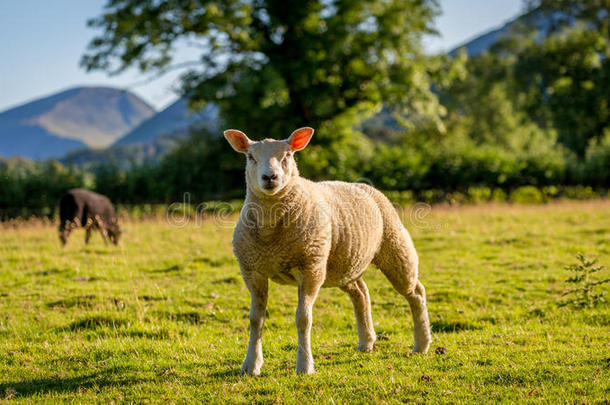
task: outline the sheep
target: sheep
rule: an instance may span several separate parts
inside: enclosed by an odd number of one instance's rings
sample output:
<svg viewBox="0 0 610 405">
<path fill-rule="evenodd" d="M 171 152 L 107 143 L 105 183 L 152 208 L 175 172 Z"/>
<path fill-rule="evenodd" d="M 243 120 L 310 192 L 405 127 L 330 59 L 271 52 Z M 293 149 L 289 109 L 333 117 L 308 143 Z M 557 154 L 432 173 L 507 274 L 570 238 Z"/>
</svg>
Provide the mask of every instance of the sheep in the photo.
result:
<svg viewBox="0 0 610 405">
<path fill-rule="evenodd" d="M 251 296 L 249 345 L 241 370 L 242 375 L 259 375 L 263 364 L 262 333 L 268 296 L 268 280 L 298 286 L 298 302 L 296 313 L 298 340 L 296 374 L 310 374 L 315 371 L 310 341 L 312 321 L 312 308 L 321 287 L 338 287 L 347 293 L 351 299 L 357 323 L 358 351 L 367 352 L 373 350 L 376 339 L 370 308 L 370 297 L 362 275 L 371 263 L 381 270 L 394 287 L 409 303 L 414 323 L 414 353 L 426 353 L 431 342 L 431 333 L 427 310 L 424 286 L 418 280 L 418 257 L 412 240 L 391 203 L 381 192 L 366 184 L 334 181 L 313 182 L 300 176 L 293 154 L 307 146 L 314 132 L 309 126 L 295 130 L 286 140 L 265 139 L 258 142 L 252 141 L 241 131 L 232 129 L 224 131 L 225 138 L 236 151 L 246 155 L 246 198 L 233 234 L 233 248 L 242 276 Z"/>
<path fill-rule="evenodd" d="M 93 229 L 98 229 L 106 245 L 108 243 L 108 239 L 117 246 L 121 235 L 121 230 L 118 224 L 118 220 L 113 206 L 110 200 L 105 196 L 88 190 L 80 189 L 72 189 L 62 196 L 59 203 L 60 221 L 58 230 L 60 239 L 62 246 L 66 245 L 69 236 L 73 229 L 81 226 L 86 229 L 85 243 L 88 244 Z"/>
</svg>

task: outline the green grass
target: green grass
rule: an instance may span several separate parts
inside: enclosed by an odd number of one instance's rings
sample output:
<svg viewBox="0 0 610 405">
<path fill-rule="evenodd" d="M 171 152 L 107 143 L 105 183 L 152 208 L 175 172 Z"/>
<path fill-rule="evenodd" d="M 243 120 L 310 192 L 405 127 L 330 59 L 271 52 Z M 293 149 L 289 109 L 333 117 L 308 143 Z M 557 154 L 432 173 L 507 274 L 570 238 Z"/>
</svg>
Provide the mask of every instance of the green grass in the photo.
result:
<svg viewBox="0 0 610 405">
<path fill-rule="evenodd" d="M 243 284 L 230 245 L 232 230 L 208 220 L 199 226 L 171 227 L 162 220 L 128 222 L 123 248 L 105 247 L 97 234 L 88 247 L 84 247 L 84 231 L 75 232 L 65 250 L 61 250 L 54 225 L 29 222 L 0 229 L 0 399 L 18 402 L 242 402 L 388 403 L 401 402 L 465 403 L 482 402 L 607 403 L 610 396 L 610 304 L 579 310 L 556 306 L 568 275 L 563 266 L 574 263 L 578 251 L 599 259 L 601 264 L 610 265 L 610 201 L 591 201 L 532 206 L 487 205 L 458 208 L 433 207 L 429 215 L 408 225 L 420 254 L 422 282 L 427 289 L 434 339 L 429 355 L 411 355 L 412 325 L 406 300 L 398 295 L 379 271 L 371 269 L 364 275 L 371 293 L 373 318 L 380 339 L 372 354 L 356 352 L 357 339 L 350 299 L 338 289 L 323 289 L 314 308 L 312 344 L 317 373 L 312 376 L 295 376 L 296 334 L 294 319 L 297 297 L 296 288 L 272 284 L 263 342 L 265 362 L 260 378 L 240 377 L 239 371 L 247 346 L 249 294 Z M 448 349 L 445 354 L 434 353 L 437 346 Z"/>
</svg>

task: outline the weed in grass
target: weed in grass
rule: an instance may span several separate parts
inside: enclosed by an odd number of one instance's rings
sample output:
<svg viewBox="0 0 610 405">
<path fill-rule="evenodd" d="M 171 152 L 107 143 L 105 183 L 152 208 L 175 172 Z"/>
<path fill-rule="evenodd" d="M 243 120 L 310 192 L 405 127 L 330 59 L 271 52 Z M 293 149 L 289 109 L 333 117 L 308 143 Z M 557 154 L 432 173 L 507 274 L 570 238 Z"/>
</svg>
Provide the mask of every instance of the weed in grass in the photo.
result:
<svg viewBox="0 0 610 405">
<path fill-rule="evenodd" d="M 610 282 L 610 278 L 601 280 L 597 278 L 605 268 L 605 266 L 597 265 L 597 259 L 590 259 L 586 257 L 581 252 L 576 255 L 578 262 L 564 268 L 573 274 L 565 281 L 569 286 L 562 295 L 564 298 L 557 304 L 560 306 L 565 306 L 569 305 L 575 308 L 592 307 L 604 302 L 606 293 L 607 292 L 599 290 L 603 285 Z"/>
</svg>

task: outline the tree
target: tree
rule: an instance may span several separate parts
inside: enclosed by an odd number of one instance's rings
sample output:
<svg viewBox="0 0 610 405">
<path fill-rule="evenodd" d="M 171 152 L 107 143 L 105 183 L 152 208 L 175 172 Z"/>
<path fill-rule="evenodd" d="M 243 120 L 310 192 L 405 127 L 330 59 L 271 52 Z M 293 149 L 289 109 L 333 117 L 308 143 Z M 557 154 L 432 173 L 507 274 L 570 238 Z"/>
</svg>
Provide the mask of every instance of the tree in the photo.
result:
<svg viewBox="0 0 610 405">
<path fill-rule="evenodd" d="M 156 170 L 160 181 L 163 186 L 164 198 L 165 202 L 176 201 L 181 201 L 185 192 L 189 192 L 194 201 L 200 202 L 225 198 L 234 198 L 242 195 L 245 186 L 244 163 L 226 143 L 221 137 L 216 137 L 204 131 L 200 131 L 189 135 L 179 146 L 164 156 Z"/>
<path fill-rule="evenodd" d="M 529 2 L 531 10 L 510 37 L 500 42 L 493 50 L 496 54 L 510 61 L 509 73 L 503 80 L 514 82 L 513 99 L 540 127 L 556 129 L 560 142 L 575 152 L 580 159 L 584 159 L 587 147 L 591 140 L 599 140 L 610 125 L 610 20 L 608 16 L 610 0 L 575 1 L 571 0 L 537 0 Z"/>
<path fill-rule="evenodd" d="M 599 139 L 606 128 L 610 127 L 610 41 L 583 25 L 563 30 L 562 34 L 553 35 L 540 43 L 535 43 L 520 52 L 518 61 L 515 66 L 515 76 L 517 84 L 524 92 L 529 91 L 531 96 L 525 107 L 532 117 L 543 126 L 553 126 L 558 132 L 560 141 L 576 153 L 582 159 L 590 139 Z"/>
<path fill-rule="evenodd" d="M 282 0 L 109 0 L 102 15 L 90 21 L 88 25 L 103 30 L 91 42 L 81 64 L 88 70 L 99 69 L 118 74 L 131 66 L 154 76 L 175 68 L 186 69 L 181 77 L 182 90 L 194 106 L 210 101 L 219 104 L 224 124 L 241 129 L 253 137 L 285 137 L 297 126 L 310 125 L 319 129 L 314 142 L 331 143 L 345 135 L 359 122 L 384 106 L 403 114 L 438 117 L 436 98 L 430 90 L 430 73 L 427 69 L 420 41 L 423 34 L 432 33 L 431 23 L 438 10 L 437 0 L 306 0 L 290 4 Z M 200 59 L 184 64 L 173 64 L 175 48 L 186 44 L 200 48 Z"/>
<path fill-rule="evenodd" d="M 546 15 L 553 15 L 552 24 L 550 27 L 551 31 L 555 31 L 559 30 L 567 25 L 571 25 L 576 19 L 585 22 L 596 31 L 606 36 L 610 35 L 610 22 L 608 13 L 610 9 L 610 0 L 529 0 L 525 2 L 530 10 L 542 12 Z"/>
</svg>

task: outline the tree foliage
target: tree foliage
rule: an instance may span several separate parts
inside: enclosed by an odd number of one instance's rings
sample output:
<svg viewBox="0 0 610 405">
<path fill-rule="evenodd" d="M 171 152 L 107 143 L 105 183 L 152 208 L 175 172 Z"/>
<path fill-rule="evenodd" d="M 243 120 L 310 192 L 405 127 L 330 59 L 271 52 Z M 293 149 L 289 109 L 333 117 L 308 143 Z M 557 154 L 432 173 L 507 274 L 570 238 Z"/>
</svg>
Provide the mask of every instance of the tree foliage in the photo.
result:
<svg viewBox="0 0 610 405">
<path fill-rule="evenodd" d="M 529 2 L 531 10 L 509 36 L 501 41 L 492 49 L 496 60 L 506 67 L 504 73 L 498 79 L 511 85 L 511 100 L 519 108 L 537 125 L 544 129 L 554 129 L 558 135 L 558 140 L 576 154 L 580 159 L 584 159 L 588 145 L 593 141 L 599 141 L 610 124 L 610 0 L 577 1 L 563 0 L 537 0 Z"/>
<path fill-rule="evenodd" d="M 87 185 L 86 173 L 80 170 L 66 167 L 55 161 L 37 163 L 23 159 L 14 158 L 6 161 L 0 159 L 0 219 L 16 217 L 28 217 L 32 215 L 53 215 L 57 207 L 60 196 L 71 188 L 82 187 Z"/>
<path fill-rule="evenodd" d="M 298 126 L 309 125 L 318 129 L 317 143 L 333 143 L 350 128 L 385 105 L 403 114 L 424 115 L 438 119 L 438 105 L 430 87 L 430 73 L 420 45 L 422 34 L 434 32 L 431 25 L 438 10 L 437 0 L 307 0 L 289 5 L 282 0 L 108 0 L 104 14 L 90 21 L 90 25 L 102 31 L 92 42 L 81 63 L 89 70 L 99 69 L 117 73 L 131 67 L 155 74 L 174 68 L 173 58 L 176 47 L 192 45 L 200 48 L 200 58 L 188 64 L 182 77 L 182 90 L 194 104 L 213 101 L 219 105 L 225 125 L 242 129 L 255 138 L 285 136 Z"/>
<path fill-rule="evenodd" d="M 528 0 L 530 10 L 510 32 L 488 51 L 469 58 L 464 52 L 453 55 L 423 55 L 420 36 L 429 32 L 439 6 L 435 0 L 307 0 L 290 5 L 276 0 L 108 0 L 104 13 L 89 23 L 100 31 L 81 62 L 88 69 L 101 69 L 115 74 L 134 67 L 154 77 L 176 67 L 182 69 L 182 90 L 194 107 L 212 101 L 220 107 L 222 125 L 240 128 L 254 139 L 286 137 L 296 126 L 311 125 L 317 129 L 313 144 L 297 157 L 302 174 L 312 179 L 366 180 L 382 190 L 392 190 L 404 202 L 420 195 L 427 201 L 438 201 L 440 196 L 463 194 L 478 200 L 542 201 L 561 194 L 579 199 L 610 188 L 610 0 Z M 175 145 L 172 140 L 157 146 L 172 150 L 158 161 L 147 160 L 136 147 L 125 154 L 140 153 L 142 162 L 131 167 L 113 162 L 112 156 L 103 156 L 87 171 L 50 162 L 37 163 L 19 160 L 0 161 L 0 216 L 51 215 L 60 195 L 71 187 L 89 186 L 122 204 L 168 203 L 181 200 L 187 191 L 194 202 L 243 196 L 243 163 L 219 134 L 198 130 Z M 176 51 L 191 45 L 198 50 L 196 61 L 177 63 Z"/>
</svg>

